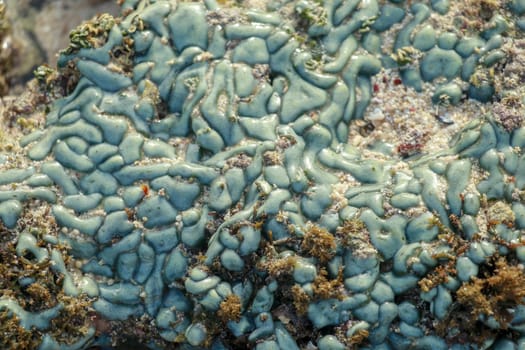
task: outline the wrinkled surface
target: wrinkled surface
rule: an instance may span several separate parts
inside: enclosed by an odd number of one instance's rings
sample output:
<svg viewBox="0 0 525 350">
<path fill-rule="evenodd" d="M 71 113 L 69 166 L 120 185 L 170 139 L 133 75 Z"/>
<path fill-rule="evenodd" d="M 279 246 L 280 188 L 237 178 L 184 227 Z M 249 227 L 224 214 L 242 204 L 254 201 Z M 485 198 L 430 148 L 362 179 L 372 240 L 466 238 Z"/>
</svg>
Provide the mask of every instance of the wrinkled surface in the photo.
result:
<svg viewBox="0 0 525 350">
<path fill-rule="evenodd" d="M 62 288 L 66 296 L 89 296 L 98 318 L 115 325 L 130 319 L 151 322 L 153 333 L 142 335 L 152 349 L 180 342 L 189 348 L 222 348 L 290 349 L 317 346 L 320 350 L 345 348 L 382 349 L 512 348 L 525 345 L 523 294 L 507 300 L 510 319 L 486 310 L 480 313 L 472 335 L 462 338 L 464 316 L 472 312 L 454 301 L 459 289 L 468 287 L 471 277 L 501 273 L 491 265 L 497 255 L 513 266 L 525 262 L 525 251 L 520 243 L 525 226 L 523 196 L 525 184 L 525 132 L 519 114 L 512 126 L 490 111 L 469 123 L 450 141 L 450 147 L 429 155 L 406 149 L 363 152 L 349 142 L 349 125 L 364 118 L 375 89 L 372 78 L 384 69 L 399 69 L 403 85 L 420 92 L 428 81 L 437 85 L 432 102 L 457 104 L 466 98 L 487 102 L 501 97 L 489 75 L 501 58 L 504 34 L 510 25 L 519 32 L 523 1 L 510 2 L 509 18 L 494 16 L 475 37 L 459 37 L 455 31 L 437 33 L 423 23 L 432 15 L 447 14 L 448 1 L 416 2 L 409 6 L 400 1 L 373 1 L 269 2 L 267 12 L 218 5 L 214 2 L 124 1 L 124 18 L 101 28 L 103 41 L 85 43 L 78 31 L 78 44 L 61 53 L 58 66 L 74 68 L 79 79 L 73 92 L 51 104 L 44 128 L 21 139 L 31 167 L 19 167 L 5 159 L 0 165 L 0 219 L 5 229 L 16 231 L 32 206 L 46 205 L 59 230 L 46 236 L 30 231 L 17 233 L 16 254 L 32 256 L 31 264 L 51 260 L 63 279 Z M 67 344 L 46 333 L 62 304 L 41 313 L 29 312 L 7 294 L 0 296 L 0 306 L 18 317 L 23 328 L 35 327 L 43 334 L 40 349 L 83 349 L 95 344 L 108 345 L 112 336 L 95 324 Z M 398 25 L 392 52 L 381 45 L 387 31 Z M 57 245 L 68 245 L 67 253 L 53 247 Z M 449 323 L 448 332 L 439 328 Z"/>
</svg>

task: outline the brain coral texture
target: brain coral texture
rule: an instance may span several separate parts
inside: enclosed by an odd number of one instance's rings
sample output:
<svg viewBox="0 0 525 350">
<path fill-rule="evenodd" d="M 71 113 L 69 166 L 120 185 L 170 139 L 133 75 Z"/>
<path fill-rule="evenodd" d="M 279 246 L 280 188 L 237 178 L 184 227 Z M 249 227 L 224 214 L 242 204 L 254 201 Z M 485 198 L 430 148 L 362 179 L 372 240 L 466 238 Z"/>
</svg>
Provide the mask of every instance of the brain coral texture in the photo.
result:
<svg viewBox="0 0 525 350">
<path fill-rule="evenodd" d="M 71 31 L 71 45 L 60 53 L 57 73 L 43 67 L 37 71 L 41 92 L 48 88 L 53 74 L 68 78 L 70 91 L 47 105 L 45 125 L 20 139 L 21 153 L 0 156 L 0 320 L 0 344 L 7 349 L 85 349 L 135 343 L 153 349 L 525 349 L 525 243 L 522 237 L 525 226 L 525 138 L 523 98 L 524 1 L 471 0 L 460 2 L 446 1 L 317 0 L 252 2 L 246 5 L 204 2 L 122 0 L 122 18 L 101 15 Z M 380 140 L 366 149 L 352 144 L 354 125 L 372 128 L 379 109 L 395 104 L 387 100 L 373 112 L 369 108 L 376 94 L 395 86 L 426 96 L 437 110 L 469 103 L 481 107 L 441 149 L 426 153 L 421 132 L 396 147 Z M 437 122 L 444 128 L 455 121 L 439 113 Z M 391 84 L 388 71 L 400 74 Z"/>
</svg>

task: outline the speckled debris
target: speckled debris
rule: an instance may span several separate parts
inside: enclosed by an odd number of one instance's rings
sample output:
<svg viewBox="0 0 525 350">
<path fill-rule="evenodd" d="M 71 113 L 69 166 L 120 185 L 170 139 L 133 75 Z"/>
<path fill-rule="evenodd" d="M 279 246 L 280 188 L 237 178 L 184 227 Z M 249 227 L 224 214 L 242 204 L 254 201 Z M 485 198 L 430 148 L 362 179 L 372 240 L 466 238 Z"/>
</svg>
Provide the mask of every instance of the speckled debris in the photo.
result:
<svg viewBox="0 0 525 350">
<path fill-rule="evenodd" d="M 0 287 L 1 340 L 11 348 L 84 349 L 132 341 L 151 348 L 218 349 L 513 349 L 525 347 L 525 242 L 522 235 L 525 228 L 525 136 L 523 99 L 524 1 L 473 0 L 464 2 L 434 1 L 276 1 L 243 7 L 213 2 L 129 1 L 122 1 L 123 18 L 101 15 L 72 31 L 69 46 L 60 53 L 58 73 L 43 69 L 36 75 L 44 92 L 59 81 L 68 81 L 69 92 L 48 104 L 45 125 L 20 139 L 20 153 L 0 155 L 0 217 L 2 237 L 0 263 L 8 277 Z M 422 122 L 429 114 L 442 131 L 435 135 Z M 378 136 L 390 127 L 398 139 Z M 424 100 L 417 106 L 407 95 Z M 377 138 L 362 146 L 373 132 Z M 410 131 L 400 125 L 416 124 Z"/>
</svg>

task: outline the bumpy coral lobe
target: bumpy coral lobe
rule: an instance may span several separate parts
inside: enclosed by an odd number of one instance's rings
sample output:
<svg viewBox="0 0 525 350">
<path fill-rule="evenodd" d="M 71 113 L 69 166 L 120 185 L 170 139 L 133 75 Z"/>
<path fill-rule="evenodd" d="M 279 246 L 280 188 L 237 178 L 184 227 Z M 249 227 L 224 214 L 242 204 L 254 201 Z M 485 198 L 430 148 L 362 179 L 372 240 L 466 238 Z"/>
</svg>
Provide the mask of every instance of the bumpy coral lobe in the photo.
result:
<svg viewBox="0 0 525 350">
<path fill-rule="evenodd" d="M 65 96 L 50 103 L 45 128 L 21 139 L 28 156 L 19 156 L 30 168 L 3 159 L 0 163 L 0 222 L 12 236 L 2 240 L 1 267 L 9 278 L 2 284 L 3 336 L 13 334 L 19 344 L 40 344 L 40 349 L 79 349 L 133 340 L 149 347 L 223 348 L 294 349 L 315 344 L 320 350 L 349 348 L 382 349 L 493 347 L 501 349 L 524 344 L 523 248 L 525 167 L 522 90 L 515 83 L 517 57 L 503 57 L 510 51 L 503 36 L 511 30 L 522 38 L 524 2 L 515 0 L 485 22 L 469 22 L 495 6 L 493 1 L 476 1 L 458 28 L 429 28 L 424 25 L 458 11 L 458 5 L 443 1 L 413 3 L 387 2 L 304 1 L 268 4 L 268 12 L 219 7 L 215 2 L 123 1 L 124 19 L 102 15 L 78 27 L 71 35 L 71 45 L 61 53 L 59 74 L 42 68 L 36 73 L 42 89 L 61 88 Z M 377 89 L 370 81 L 383 69 L 395 69 L 401 76 L 393 81 L 422 92 L 430 83 L 437 85 L 433 99 L 440 109 L 459 103 L 464 97 L 490 102 L 487 114 L 465 126 L 451 141 L 450 149 L 427 155 L 421 133 L 407 134 L 398 148 L 381 147 L 378 152 L 354 148 L 348 138 L 353 121 L 367 118 L 366 109 Z M 43 222 L 57 222 L 57 227 L 27 231 L 24 222 L 43 203 L 51 208 Z M 396 32 L 391 53 L 382 33 Z M 475 323 L 480 332 L 466 333 L 465 319 Z M 37 260 L 24 262 L 28 253 Z"/>
</svg>

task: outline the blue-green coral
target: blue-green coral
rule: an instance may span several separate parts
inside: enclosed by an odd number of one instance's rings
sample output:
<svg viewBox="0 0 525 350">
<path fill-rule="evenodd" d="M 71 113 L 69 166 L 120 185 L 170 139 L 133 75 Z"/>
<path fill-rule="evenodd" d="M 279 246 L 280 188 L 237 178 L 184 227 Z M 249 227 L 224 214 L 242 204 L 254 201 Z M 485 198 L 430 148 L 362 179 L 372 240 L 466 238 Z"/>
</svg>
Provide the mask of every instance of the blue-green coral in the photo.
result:
<svg viewBox="0 0 525 350">
<path fill-rule="evenodd" d="M 468 124 L 443 152 L 405 161 L 391 154 L 373 159 L 348 144 L 350 123 L 363 118 L 374 91 L 371 78 L 385 68 L 399 69 L 404 84 L 419 91 L 425 82 L 438 81 L 434 102 L 458 104 L 463 95 L 483 101 L 512 99 L 495 84 L 493 67 L 506 57 L 501 50 L 506 30 L 521 30 L 524 1 L 509 1 L 507 18 L 496 14 L 478 34 L 436 30 L 423 24 L 432 15 L 446 15 L 449 1 L 414 2 L 410 7 L 399 1 L 325 1 L 269 2 L 267 11 L 223 7 L 210 0 L 202 2 L 124 1 L 125 17 L 96 32 L 97 40 L 84 39 L 63 52 L 58 62 L 79 78 L 74 91 L 52 103 L 44 128 L 21 139 L 32 167 L 24 169 L 5 161 L 0 177 L 0 217 L 4 231 L 18 233 L 13 251 L 30 266 L 48 262 L 58 277 L 60 298 L 34 311 L 13 293 L 3 292 L 0 303 L 4 318 L 17 321 L 24 330 L 38 330 L 40 349 L 82 349 L 94 344 L 111 344 L 108 322 L 128 336 L 143 332 L 138 338 L 152 349 L 179 342 L 184 348 L 329 349 L 448 349 L 512 349 L 525 346 L 523 293 L 516 289 L 505 293 L 505 309 L 491 308 L 492 303 L 460 303 L 471 288 L 483 288 L 487 275 L 497 279 L 523 280 L 525 209 L 522 190 L 525 186 L 525 128 L 521 127 L 521 118 L 503 105 Z M 53 324 L 74 297 L 95 309 L 71 338 L 56 333 L 61 325 Z M 57 227 L 45 232 L 28 228 L 26 220 L 36 208 L 47 208 Z M 19 291 L 37 287 L 37 279 L 30 273 L 3 287 Z M 391 53 L 382 48 L 383 33 L 401 22 Z M 491 296 L 499 290 L 477 291 Z"/>
</svg>

